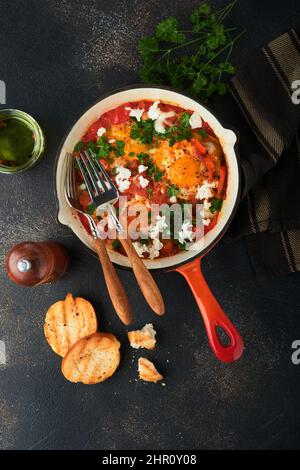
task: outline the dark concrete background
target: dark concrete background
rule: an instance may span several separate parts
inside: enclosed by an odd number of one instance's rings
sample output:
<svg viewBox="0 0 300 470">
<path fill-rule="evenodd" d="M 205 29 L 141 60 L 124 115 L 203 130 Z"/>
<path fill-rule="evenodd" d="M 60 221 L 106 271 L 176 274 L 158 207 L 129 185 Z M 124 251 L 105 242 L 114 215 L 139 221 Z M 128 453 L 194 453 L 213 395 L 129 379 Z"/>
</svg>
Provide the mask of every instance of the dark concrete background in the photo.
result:
<svg viewBox="0 0 300 470">
<path fill-rule="evenodd" d="M 141 296 L 130 272 L 120 272 L 134 306 L 136 328 L 152 320 L 158 332 L 158 350 L 147 354 L 166 376 L 166 387 L 137 382 L 136 362 L 139 355 L 127 346 L 125 329 L 114 314 L 97 261 L 89 255 L 69 230 L 56 224 L 56 209 L 53 191 L 53 167 L 58 146 L 71 123 L 105 91 L 138 81 L 137 41 L 143 34 L 152 32 L 156 22 L 168 15 L 186 16 L 199 1 L 149 0 L 145 1 L 47 0 L 0 0 L 0 78 L 7 84 L 7 106 L 25 110 L 35 116 L 46 132 L 48 145 L 44 160 L 33 170 L 18 176 L 0 175 L 1 195 L 1 275 L 0 338 L 6 342 L 8 363 L 0 368 L 0 449 L 181 449 L 300 448 L 300 368 L 291 364 L 291 342 L 300 338 L 300 306 L 299 273 L 261 284 L 256 283 L 243 242 L 222 243 L 204 260 L 204 272 L 215 293 L 244 338 L 246 347 L 243 358 L 237 363 L 224 365 L 215 359 L 208 345 L 202 322 L 194 300 L 183 279 L 175 273 L 155 275 L 166 299 L 167 314 L 161 319 L 154 317 Z M 46 344 L 42 328 L 46 310 L 55 301 L 62 298 L 68 291 L 88 298 L 96 306 L 101 330 L 114 332 L 123 343 L 121 367 L 110 381 L 94 386 L 73 385 L 65 380 L 60 371 L 61 361 Z M 27 240 L 56 239 L 64 243 L 73 255 L 71 272 L 58 283 L 31 289 L 23 289 L 12 284 L 5 275 L 5 254 L 15 242 Z M 240 0 L 232 16 L 232 24 L 248 31 L 235 50 L 235 62 L 295 23 L 300 18 L 300 3 L 296 0 Z M 221 0 L 213 3 L 222 6 Z"/>
</svg>

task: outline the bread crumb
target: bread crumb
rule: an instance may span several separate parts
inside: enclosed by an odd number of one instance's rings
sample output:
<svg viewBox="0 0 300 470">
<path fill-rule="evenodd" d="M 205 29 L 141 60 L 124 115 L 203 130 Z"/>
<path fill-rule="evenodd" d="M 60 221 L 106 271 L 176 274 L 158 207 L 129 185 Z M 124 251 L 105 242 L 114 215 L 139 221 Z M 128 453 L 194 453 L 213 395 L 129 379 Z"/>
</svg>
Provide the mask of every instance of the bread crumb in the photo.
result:
<svg viewBox="0 0 300 470">
<path fill-rule="evenodd" d="M 147 324 L 140 330 L 132 331 L 128 332 L 128 337 L 131 347 L 135 349 L 144 348 L 150 350 L 154 349 L 156 344 L 156 338 L 155 340 L 156 332 L 154 329 L 152 324 Z"/>
<path fill-rule="evenodd" d="M 140 357 L 138 361 L 138 370 L 140 379 L 148 382 L 152 382 L 155 383 L 161 380 L 163 380 L 163 376 L 159 373 L 153 363 L 147 359 L 143 357 Z"/>
</svg>

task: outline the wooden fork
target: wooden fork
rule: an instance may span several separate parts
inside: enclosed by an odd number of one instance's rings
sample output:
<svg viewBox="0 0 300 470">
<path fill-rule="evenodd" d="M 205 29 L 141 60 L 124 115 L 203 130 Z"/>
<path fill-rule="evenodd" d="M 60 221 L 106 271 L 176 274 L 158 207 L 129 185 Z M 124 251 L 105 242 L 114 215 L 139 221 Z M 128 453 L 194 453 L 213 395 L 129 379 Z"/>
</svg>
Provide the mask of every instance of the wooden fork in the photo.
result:
<svg viewBox="0 0 300 470">
<path fill-rule="evenodd" d="M 123 228 L 115 214 L 113 204 L 119 199 L 119 194 L 111 179 L 106 171 L 98 160 L 93 152 L 82 151 L 75 157 L 83 177 L 90 197 L 93 204 L 97 208 L 102 206 L 107 210 L 118 234 L 118 237 L 131 263 L 133 271 L 139 286 L 148 304 L 157 315 L 164 315 L 165 309 L 163 299 L 158 287 L 149 271 L 137 253 L 129 236 L 125 234 Z"/>
</svg>

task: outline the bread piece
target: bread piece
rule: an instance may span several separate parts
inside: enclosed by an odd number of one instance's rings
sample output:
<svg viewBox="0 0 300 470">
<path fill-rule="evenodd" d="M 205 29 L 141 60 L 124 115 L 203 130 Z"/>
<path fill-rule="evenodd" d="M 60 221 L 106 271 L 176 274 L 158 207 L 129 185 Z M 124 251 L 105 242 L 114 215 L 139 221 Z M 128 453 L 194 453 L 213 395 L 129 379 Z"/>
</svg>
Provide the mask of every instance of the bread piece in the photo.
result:
<svg viewBox="0 0 300 470">
<path fill-rule="evenodd" d="M 163 380 L 163 376 L 159 373 L 152 362 L 147 359 L 143 357 L 140 357 L 138 361 L 138 370 L 140 379 L 148 382 L 152 382 L 155 383 L 161 380 Z"/>
<path fill-rule="evenodd" d="M 135 348 L 136 349 L 143 348 L 151 350 L 155 348 L 156 343 L 156 339 L 155 338 L 156 332 L 154 329 L 152 324 L 147 324 L 140 330 L 132 331 L 128 332 L 128 337 L 131 347 Z"/>
<path fill-rule="evenodd" d="M 63 357 L 72 345 L 81 338 L 96 332 L 97 330 L 97 318 L 93 306 L 86 300 L 79 297 L 73 298 L 72 294 L 68 293 L 65 300 L 59 301 L 52 305 L 47 312 L 44 327 L 44 333 L 47 340 L 52 349 L 59 355 Z"/>
<path fill-rule="evenodd" d="M 116 337 L 112 334 L 104 333 L 95 333 L 77 341 L 66 354 L 62 362 L 62 372 L 66 379 L 72 382 L 81 382 L 85 384 L 93 384 L 101 382 L 111 377 L 116 370 L 120 362 L 120 351 L 119 353 L 120 344 Z"/>
</svg>

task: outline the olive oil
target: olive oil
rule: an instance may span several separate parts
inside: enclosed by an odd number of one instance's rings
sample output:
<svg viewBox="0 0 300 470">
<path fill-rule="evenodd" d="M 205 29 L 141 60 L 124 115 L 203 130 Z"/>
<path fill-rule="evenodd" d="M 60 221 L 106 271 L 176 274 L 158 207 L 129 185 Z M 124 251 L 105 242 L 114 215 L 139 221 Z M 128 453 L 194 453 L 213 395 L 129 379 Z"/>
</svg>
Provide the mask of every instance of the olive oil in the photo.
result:
<svg viewBox="0 0 300 470">
<path fill-rule="evenodd" d="M 11 117 L 0 121 L 0 160 L 2 164 L 14 166 L 25 164 L 32 156 L 34 145 L 34 135 L 30 127 L 25 123 L 17 118 Z"/>
<path fill-rule="evenodd" d="M 25 112 L 13 109 L 0 110 L 0 173 L 11 174 L 19 173 L 30 169 L 40 161 L 44 153 L 45 147 L 45 139 L 44 134 L 41 128 L 34 118 Z"/>
</svg>

